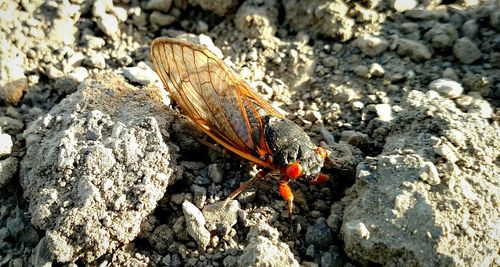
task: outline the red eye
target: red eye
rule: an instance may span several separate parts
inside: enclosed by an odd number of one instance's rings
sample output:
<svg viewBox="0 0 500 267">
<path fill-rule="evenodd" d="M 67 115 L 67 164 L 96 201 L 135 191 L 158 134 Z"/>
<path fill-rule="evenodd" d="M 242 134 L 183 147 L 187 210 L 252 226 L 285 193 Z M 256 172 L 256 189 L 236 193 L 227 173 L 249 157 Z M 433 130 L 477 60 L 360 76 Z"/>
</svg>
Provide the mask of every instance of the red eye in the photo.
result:
<svg viewBox="0 0 500 267">
<path fill-rule="evenodd" d="M 285 170 L 285 174 L 290 178 L 295 179 L 301 176 L 303 171 L 303 169 L 300 163 L 296 162 L 288 164 L 288 165 Z"/>
<path fill-rule="evenodd" d="M 325 149 L 323 147 L 319 146 L 316 148 L 316 152 L 324 159 L 327 157 L 327 153 Z"/>
</svg>

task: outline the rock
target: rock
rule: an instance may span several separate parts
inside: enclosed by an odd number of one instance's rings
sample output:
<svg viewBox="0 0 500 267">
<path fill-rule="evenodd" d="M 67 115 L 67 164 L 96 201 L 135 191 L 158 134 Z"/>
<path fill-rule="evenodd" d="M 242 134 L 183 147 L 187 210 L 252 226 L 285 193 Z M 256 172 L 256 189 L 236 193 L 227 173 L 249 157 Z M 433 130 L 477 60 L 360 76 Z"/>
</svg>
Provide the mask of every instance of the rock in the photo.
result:
<svg viewBox="0 0 500 267">
<path fill-rule="evenodd" d="M 163 197 L 168 184 L 176 180 L 170 162 L 174 160 L 170 153 L 176 148 L 162 132 L 159 125 L 169 128 L 172 117 L 169 110 L 162 105 L 155 87 L 138 90 L 124 82 L 123 78 L 106 72 L 91 79 L 79 87 L 78 91 L 65 98 L 48 113 L 31 123 L 23 134 L 26 141 L 27 150 L 20 169 L 21 184 L 28 202 L 33 225 L 47 232 L 47 242 L 51 257 L 59 262 L 73 262 L 79 259 L 83 262 L 92 262 L 115 249 L 113 244 L 125 245 L 134 240 L 141 230 L 141 221 L 155 209 L 157 200 Z M 115 181 L 110 188 L 108 180 Z M 112 219 L 112 224 L 102 223 Z"/>
<path fill-rule="evenodd" d="M 150 23 L 161 27 L 170 25 L 176 21 L 176 19 L 175 17 L 171 15 L 165 14 L 159 11 L 153 11 L 150 16 Z"/>
<path fill-rule="evenodd" d="M 229 201 L 231 202 L 226 203 L 223 201 L 216 202 L 212 204 L 205 205 L 203 211 L 203 215 L 206 221 L 207 229 L 211 231 L 218 229 L 223 231 L 227 231 L 236 224 L 238 217 L 237 213 L 240 208 L 239 202 L 234 200 Z"/>
<path fill-rule="evenodd" d="M 70 77 L 76 81 L 79 82 L 83 82 L 89 75 L 89 74 L 87 69 L 83 67 L 77 67 L 69 74 L 69 78 Z"/>
<path fill-rule="evenodd" d="M 197 242 L 198 246 L 202 251 L 206 248 L 210 241 L 210 233 L 205 227 L 205 219 L 203 216 L 202 212 L 191 203 L 185 200 L 182 205 L 184 215 L 186 223 L 187 231 L 192 238 Z"/>
<path fill-rule="evenodd" d="M 455 102 L 439 96 L 429 96 L 419 91 L 410 91 L 400 104 L 401 111 L 394 115 L 390 132 L 385 139 L 385 143 L 381 154 L 373 158 L 366 157 L 364 163 L 358 165 L 355 184 L 347 191 L 341 203 L 345 204 L 341 232 L 348 257 L 362 264 L 390 265 L 392 255 L 398 258 L 398 265 L 456 265 L 468 259 L 464 264 L 473 266 L 481 263 L 490 252 L 500 248 L 496 238 L 487 235 L 493 228 L 500 213 L 496 207 L 497 200 L 492 199 L 500 189 L 496 181 L 498 166 L 493 159 L 497 157 L 500 146 L 497 127 L 473 113 L 464 113 L 455 106 Z M 445 136 L 450 136 L 450 129 L 459 129 L 462 134 L 460 143 L 464 144 L 456 148 Z M 477 179 L 477 167 L 478 165 L 484 173 Z M 479 249 L 463 250 L 464 246 L 471 245 Z M 459 258 L 442 255 L 459 255 L 463 255 Z M 457 231 L 452 230 L 454 226 L 461 229 Z M 435 155 L 443 155 L 442 159 Z"/>
<path fill-rule="evenodd" d="M 111 37 L 116 37 L 119 32 L 119 21 L 124 22 L 127 18 L 127 14 L 126 10 L 120 7 L 115 7 L 112 0 L 96 0 L 92 7 L 92 12 L 93 16 L 97 18 L 97 25 L 100 30 L 105 34 Z"/>
<path fill-rule="evenodd" d="M 9 42 L 6 37 L 0 34 L 0 45 L 2 52 L 0 55 L 0 100 L 9 105 L 17 105 L 28 88 L 28 82 L 26 77 L 24 74 L 24 70 L 23 63 L 25 59 L 23 52 Z"/>
<path fill-rule="evenodd" d="M 124 68 L 123 73 L 124 77 L 125 77 L 132 82 L 138 83 L 144 85 L 157 84 L 161 83 L 160 79 L 155 71 L 150 68 L 145 62 L 142 61 L 138 63 L 136 67 L 128 67 Z"/>
<path fill-rule="evenodd" d="M 109 15 L 111 14 L 104 13 L 99 16 L 97 20 L 97 25 L 100 30 L 105 34 L 111 37 L 113 37 L 117 35 L 119 31 L 119 24 L 118 19 L 113 15 Z"/>
<path fill-rule="evenodd" d="M 457 81 L 459 79 L 457 74 L 455 70 L 455 69 L 449 67 L 445 69 L 442 74 L 443 78 L 445 78 L 451 80 Z"/>
<path fill-rule="evenodd" d="M 223 16 L 227 14 L 227 13 L 237 6 L 238 2 L 237 0 L 192 0 L 192 2 L 189 2 L 195 5 L 199 5 L 202 9 L 206 10 L 211 11 L 217 15 L 219 16 Z"/>
<path fill-rule="evenodd" d="M 173 0 L 151 0 L 147 3 L 146 8 L 146 9 L 151 10 L 159 11 L 161 12 L 168 13 L 172 5 Z"/>
<path fill-rule="evenodd" d="M 477 35 L 479 30 L 479 26 L 475 19 L 469 19 L 462 25 L 461 30 L 464 37 L 466 37 L 471 40 L 475 39 Z"/>
<path fill-rule="evenodd" d="M 210 164 L 208 167 L 208 176 L 212 181 L 214 183 L 218 184 L 222 182 L 224 178 L 224 172 L 223 167 L 221 164 L 213 163 L 215 164 Z"/>
<path fill-rule="evenodd" d="M 369 71 L 370 75 L 377 77 L 383 76 L 385 73 L 385 71 L 381 64 L 376 63 L 374 63 L 370 65 L 370 67 Z"/>
<path fill-rule="evenodd" d="M 458 59 L 463 63 L 466 64 L 470 64 L 482 58 L 482 54 L 478 47 L 468 38 L 466 37 L 462 37 L 464 38 L 461 38 L 457 41 L 456 42 L 453 47 L 453 52 Z"/>
<path fill-rule="evenodd" d="M 46 38 L 52 41 L 60 43 L 64 45 L 72 45 L 75 43 L 77 32 L 77 28 L 73 19 L 68 17 L 64 17 L 62 18 L 55 18 L 47 34 Z"/>
<path fill-rule="evenodd" d="M 105 69 L 106 65 L 106 61 L 104 56 L 103 53 L 99 52 L 97 52 L 89 57 L 86 62 L 88 66 L 100 69 Z"/>
<path fill-rule="evenodd" d="M 165 224 L 159 224 L 154 230 L 152 234 L 148 238 L 150 245 L 154 247 L 159 253 L 166 254 L 168 251 L 168 249 L 172 242 L 174 237 L 174 233 L 170 226 Z"/>
<path fill-rule="evenodd" d="M 345 265 L 341 257 L 341 255 L 338 250 L 333 249 L 329 249 L 331 250 L 326 251 L 321 257 L 320 263 L 322 267 L 338 267 L 345 266 Z"/>
<path fill-rule="evenodd" d="M 0 157 L 2 157 L 10 154 L 12 150 L 13 144 L 11 137 L 9 134 L 0 133 Z"/>
<path fill-rule="evenodd" d="M 490 22 L 492 26 L 498 30 L 500 30 L 500 11 L 498 10 L 494 10 L 496 11 L 491 12 L 490 17 Z M 498 7 L 498 2 L 497 5 Z"/>
<path fill-rule="evenodd" d="M 31 259 L 34 266 L 48 267 L 52 266 L 52 262 L 51 255 L 48 248 L 47 238 L 43 237 L 39 242 L 36 247 L 33 251 L 32 257 Z"/>
<path fill-rule="evenodd" d="M 435 166 L 432 162 L 428 162 L 424 163 L 420 171 L 420 175 L 419 178 L 424 181 L 428 182 L 431 185 L 436 185 L 440 183 L 440 180 L 438 172 Z"/>
<path fill-rule="evenodd" d="M 468 109 L 469 112 L 473 112 L 477 113 L 483 118 L 487 119 L 492 118 L 492 116 L 494 111 L 489 102 L 485 100 L 481 99 L 477 99 L 472 102 Z"/>
<path fill-rule="evenodd" d="M 0 188 L 2 188 L 10 182 L 14 176 L 17 171 L 18 161 L 15 157 L 9 157 L 6 159 L 0 160 Z"/>
<path fill-rule="evenodd" d="M 330 229 L 326 222 L 325 218 L 319 218 L 316 223 L 312 225 L 307 227 L 307 231 L 305 237 L 305 245 L 313 245 L 317 249 L 322 249 L 322 250 L 326 249 L 331 245 L 333 240 Z"/>
<path fill-rule="evenodd" d="M 322 35 L 332 38 L 338 39 L 343 42 L 351 39 L 354 35 L 355 21 L 348 16 L 349 7 L 343 0 L 327 1 L 322 0 L 308 1 L 293 0 L 284 2 L 285 14 L 285 19 L 292 29 L 296 31 L 305 31 L 314 36 Z"/>
<path fill-rule="evenodd" d="M 279 233 L 277 229 L 265 223 L 258 223 L 260 224 L 253 225 L 251 226 L 246 238 L 249 242 L 252 238 L 256 238 L 260 236 L 263 236 L 267 238 L 273 242 L 278 242 L 279 240 Z"/>
<path fill-rule="evenodd" d="M 428 48 L 423 44 L 419 42 L 407 39 L 402 38 L 397 40 L 397 52 L 399 55 L 404 57 L 407 56 L 414 61 L 418 62 L 430 59 L 432 55 L 432 54 Z"/>
<path fill-rule="evenodd" d="M 346 131 L 342 131 L 340 141 L 343 141 L 348 143 L 351 145 L 359 147 L 364 145 L 367 143 L 368 137 L 366 134 L 354 131 L 348 130 Z"/>
<path fill-rule="evenodd" d="M 339 64 L 339 60 L 334 56 L 327 56 L 329 57 L 325 57 L 322 61 L 324 66 L 327 67 L 337 67 Z"/>
<path fill-rule="evenodd" d="M 392 114 L 392 109 L 390 105 L 388 104 L 376 104 L 375 106 L 375 110 L 379 118 L 383 121 L 390 121 L 393 119 Z"/>
<path fill-rule="evenodd" d="M 259 266 L 263 265 L 268 266 L 294 266 L 298 267 L 299 265 L 293 254 L 285 243 L 279 242 L 273 242 L 265 237 L 259 236 L 251 239 L 249 244 L 243 249 L 243 253 L 238 257 L 237 266 Z"/>
<path fill-rule="evenodd" d="M 371 76 L 368 67 L 367 67 L 363 65 L 357 65 L 359 66 L 355 66 L 353 70 L 356 75 L 363 78 L 371 78 Z"/>
<path fill-rule="evenodd" d="M 441 78 L 431 82 L 429 85 L 429 89 L 435 91 L 439 93 L 444 97 L 451 99 L 453 99 L 457 98 L 462 94 L 463 90 L 463 88 L 461 84 L 452 80 L 445 78 Z"/>
<path fill-rule="evenodd" d="M 416 7 L 418 3 L 418 1 L 414 0 L 392 0 L 391 2 L 392 6 L 396 11 L 401 12 L 412 9 Z"/>
<path fill-rule="evenodd" d="M 83 35 L 82 39 L 86 44 L 87 47 L 91 49 L 98 50 L 105 46 L 105 41 L 103 38 L 90 35 L 88 34 L 84 34 L 86 35 Z"/>
<path fill-rule="evenodd" d="M 235 25 L 237 29 L 249 38 L 269 38 L 274 36 L 277 30 L 277 20 L 279 11 L 276 5 L 276 1 L 268 1 L 261 5 L 253 5 L 251 1 L 245 1 L 239 8 L 234 19 Z"/>
<path fill-rule="evenodd" d="M 193 193 L 193 201 L 197 208 L 201 209 L 204 207 L 206 199 L 207 199 L 207 190 L 203 187 L 194 184 L 191 186 L 191 190 Z"/>
<path fill-rule="evenodd" d="M 458 34 L 454 27 L 450 24 L 438 24 L 440 23 L 434 25 L 431 29 L 424 34 L 424 40 L 431 43 L 433 48 L 447 52 L 450 47 L 452 47 L 458 38 Z"/>
</svg>

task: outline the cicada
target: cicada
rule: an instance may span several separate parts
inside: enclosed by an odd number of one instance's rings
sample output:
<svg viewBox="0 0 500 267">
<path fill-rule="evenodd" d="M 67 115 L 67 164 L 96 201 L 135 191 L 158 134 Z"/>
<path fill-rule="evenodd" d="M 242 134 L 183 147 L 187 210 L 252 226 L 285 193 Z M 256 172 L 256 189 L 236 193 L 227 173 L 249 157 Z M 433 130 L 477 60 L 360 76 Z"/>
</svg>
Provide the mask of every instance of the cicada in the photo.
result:
<svg viewBox="0 0 500 267">
<path fill-rule="evenodd" d="M 312 183 L 320 183 L 328 178 L 320 172 L 329 153 L 325 147 L 315 145 L 304 131 L 296 124 L 287 118 L 265 100 L 247 84 L 244 80 L 240 78 L 206 47 L 178 39 L 161 37 L 154 40 L 151 46 L 151 57 L 154 68 L 166 88 L 185 114 L 194 124 L 198 128 L 226 149 L 252 162 L 261 168 L 260 172 L 233 192 L 228 199 L 232 199 L 259 179 L 267 176 L 272 173 L 279 174 L 279 192 L 287 204 L 290 220 L 293 207 L 294 196 L 288 184 L 292 180 L 300 179 Z"/>
</svg>

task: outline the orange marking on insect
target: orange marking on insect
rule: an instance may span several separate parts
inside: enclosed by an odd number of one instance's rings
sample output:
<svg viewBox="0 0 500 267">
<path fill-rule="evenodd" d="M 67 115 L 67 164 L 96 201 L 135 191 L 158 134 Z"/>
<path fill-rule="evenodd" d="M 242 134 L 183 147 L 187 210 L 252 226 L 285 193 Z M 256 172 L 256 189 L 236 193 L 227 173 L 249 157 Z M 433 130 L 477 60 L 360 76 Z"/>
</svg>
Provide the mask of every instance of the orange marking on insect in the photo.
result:
<svg viewBox="0 0 500 267">
<path fill-rule="evenodd" d="M 288 165 L 285 170 L 285 173 L 289 178 L 294 179 L 298 178 L 302 175 L 303 169 L 302 165 L 300 163 L 296 162 L 288 164 Z"/>
<path fill-rule="evenodd" d="M 316 152 L 324 159 L 327 157 L 327 153 L 325 149 L 323 147 L 319 146 L 316 148 Z"/>
</svg>

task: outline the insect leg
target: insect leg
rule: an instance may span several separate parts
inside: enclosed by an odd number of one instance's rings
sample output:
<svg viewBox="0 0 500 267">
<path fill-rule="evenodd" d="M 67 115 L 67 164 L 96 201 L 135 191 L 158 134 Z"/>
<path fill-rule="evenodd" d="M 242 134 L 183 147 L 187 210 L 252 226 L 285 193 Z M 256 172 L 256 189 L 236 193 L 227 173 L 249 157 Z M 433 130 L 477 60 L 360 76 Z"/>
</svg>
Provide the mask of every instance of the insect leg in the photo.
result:
<svg viewBox="0 0 500 267">
<path fill-rule="evenodd" d="M 315 185 L 327 182 L 329 180 L 329 176 L 325 174 L 321 173 L 315 178 L 315 179 L 310 182 L 311 185 Z"/>
<path fill-rule="evenodd" d="M 281 178 L 280 180 L 279 189 L 280 193 L 283 198 L 287 203 L 288 209 L 288 218 L 290 224 L 292 220 L 293 203 L 294 197 L 293 193 L 291 189 L 288 185 L 288 178 Z"/>
<path fill-rule="evenodd" d="M 235 190 L 231 193 L 229 197 L 225 200 L 225 204 L 224 205 L 228 204 L 229 202 L 230 201 L 237 197 L 240 193 L 249 188 L 258 180 L 263 178 L 271 171 L 267 170 L 260 170 L 256 175 L 247 181 L 243 183 Z"/>
</svg>

